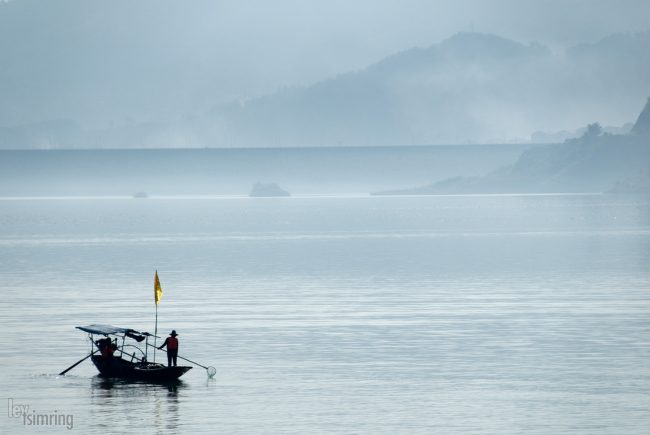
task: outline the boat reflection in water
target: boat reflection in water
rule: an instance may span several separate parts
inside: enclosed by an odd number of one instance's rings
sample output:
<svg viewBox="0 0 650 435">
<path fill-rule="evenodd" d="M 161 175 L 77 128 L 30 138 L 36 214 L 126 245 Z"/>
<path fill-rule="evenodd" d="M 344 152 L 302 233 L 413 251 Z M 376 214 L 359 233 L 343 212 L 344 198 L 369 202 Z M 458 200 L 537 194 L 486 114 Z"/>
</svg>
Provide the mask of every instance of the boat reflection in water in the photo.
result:
<svg viewBox="0 0 650 435">
<path fill-rule="evenodd" d="M 189 385 L 179 380 L 163 382 L 155 382 L 118 378 L 110 378 L 99 375 L 90 378 L 89 399 L 90 406 L 89 411 L 93 426 L 106 428 L 106 433 L 131 433 L 133 427 L 147 427 L 151 433 L 179 433 L 182 421 L 181 414 L 183 390 L 189 389 Z M 131 412 L 130 409 L 146 409 L 142 412 Z"/>
<path fill-rule="evenodd" d="M 93 389 L 104 390 L 107 397 L 113 396 L 113 392 L 118 395 L 122 392 L 127 392 L 132 389 L 136 389 L 141 392 L 145 392 L 149 391 L 156 393 L 166 389 L 168 393 L 175 394 L 188 386 L 182 380 L 160 381 L 146 381 L 129 379 L 105 377 L 101 375 L 97 375 L 91 379 L 91 385 Z"/>
</svg>

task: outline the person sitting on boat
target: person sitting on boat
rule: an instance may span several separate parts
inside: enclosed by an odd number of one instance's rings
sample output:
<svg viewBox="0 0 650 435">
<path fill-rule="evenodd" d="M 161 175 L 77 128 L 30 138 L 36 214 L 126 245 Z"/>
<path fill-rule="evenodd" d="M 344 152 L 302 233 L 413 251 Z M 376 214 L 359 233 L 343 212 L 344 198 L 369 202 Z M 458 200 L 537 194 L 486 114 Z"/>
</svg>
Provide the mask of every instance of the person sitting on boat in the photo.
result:
<svg viewBox="0 0 650 435">
<path fill-rule="evenodd" d="M 116 345 L 112 342 L 110 338 L 106 337 L 106 338 L 95 341 L 100 351 L 103 358 L 108 359 L 112 358 L 113 354 L 116 349 Z"/>
<path fill-rule="evenodd" d="M 179 343 L 177 338 L 177 334 L 175 330 L 172 330 L 169 337 L 167 337 L 165 341 L 158 349 L 162 349 L 163 347 L 167 346 L 167 352 L 168 366 L 171 367 L 173 361 L 173 366 L 177 366 L 177 359 Z"/>
</svg>

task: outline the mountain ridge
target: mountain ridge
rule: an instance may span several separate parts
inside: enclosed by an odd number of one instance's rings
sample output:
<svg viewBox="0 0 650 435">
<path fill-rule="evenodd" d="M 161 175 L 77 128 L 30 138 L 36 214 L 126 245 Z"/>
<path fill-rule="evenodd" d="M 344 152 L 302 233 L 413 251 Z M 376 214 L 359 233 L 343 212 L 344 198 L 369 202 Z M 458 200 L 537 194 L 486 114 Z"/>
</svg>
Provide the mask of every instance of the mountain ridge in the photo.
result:
<svg viewBox="0 0 650 435">
<path fill-rule="evenodd" d="M 582 49 L 591 55 L 587 57 L 577 54 L 580 50 L 569 50 L 562 56 L 555 55 L 547 48 L 538 44 L 525 45 L 496 35 L 473 33 L 459 33 L 437 44 L 402 51 L 379 61 L 364 69 L 332 78 L 306 87 L 284 90 L 248 101 L 227 111 L 216 110 L 213 114 L 223 128 L 223 135 L 240 140 L 240 144 L 252 143 L 261 144 L 270 135 L 287 145 L 318 145 L 322 143 L 353 145 L 468 143 L 527 141 L 532 133 L 553 124 L 570 129 L 596 118 L 613 118 L 612 99 L 630 107 L 638 87 L 650 94 L 650 83 L 644 75 L 650 76 L 650 58 L 633 59 L 638 50 L 616 51 L 614 56 L 625 59 L 619 66 L 611 65 L 611 59 L 596 59 L 607 67 L 595 68 L 593 53 L 605 47 L 604 52 L 611 54 L 609 39 L 605 38 Z M 650 53 L 648 33 L 612 36 L 618 46 L 643 44 Z M 620 119 L 622 125 L 630 119 Z"/>
<path fill-rule="evenodd" d="M 42 132 L 39 125 L 51 119 L 0 129 L 0 148 L 79 148 L 94 146 L 103 148 L 321 146 L 364 146 L 493 143 L 527 143 L 534 132 L 572 130 L 594 119 L 601 119 L 609 125 L 621 125 L 630 121 L 640 94 L 650 94 L 650 36 L 649 32 L 611 35 L 593 43 L 576 46 L 559 55 L 540 44 L 525 44 L 492 34 L 461 32 L 428 47 L 403 50 L 360 69 L 304 86 L 285 87 L 271 93 L 244 101 L 213 104 L 211 109 L 173 121 L 137 121 L 130 118 L 103 129 L 85 129 L 73 117 L 62 114 L 57 118 L 70 120 L 81 127 L 64 133 Z M 91 80 L 84 78 L 79 80 L 81 88 L 92 88 Z M 78 97 L 71 91 L 71 104 L 81 104 Z M 124 74 L 114 65 L 118 84 Z M 96 106 L 101 110 L 103 97 L 99 94 Z M 185 93 L 182 82 L 176 92 Z"/>
</svg>

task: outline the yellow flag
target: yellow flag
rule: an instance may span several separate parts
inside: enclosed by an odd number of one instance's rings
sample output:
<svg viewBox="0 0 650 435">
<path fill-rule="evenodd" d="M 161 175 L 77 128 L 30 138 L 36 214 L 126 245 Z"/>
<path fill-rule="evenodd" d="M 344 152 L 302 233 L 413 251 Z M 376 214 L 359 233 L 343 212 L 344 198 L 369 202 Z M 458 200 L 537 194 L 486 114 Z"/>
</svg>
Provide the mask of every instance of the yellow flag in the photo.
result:
<svg viewBox="0 0 650 435">
<path fill-rule="evenodd" d="M 161 285 L 156 270 L 155 274 L 154 287 L 154 293 L 155 305 L 159 304 L 160 301 L 163 293 Z"/>
</svg>

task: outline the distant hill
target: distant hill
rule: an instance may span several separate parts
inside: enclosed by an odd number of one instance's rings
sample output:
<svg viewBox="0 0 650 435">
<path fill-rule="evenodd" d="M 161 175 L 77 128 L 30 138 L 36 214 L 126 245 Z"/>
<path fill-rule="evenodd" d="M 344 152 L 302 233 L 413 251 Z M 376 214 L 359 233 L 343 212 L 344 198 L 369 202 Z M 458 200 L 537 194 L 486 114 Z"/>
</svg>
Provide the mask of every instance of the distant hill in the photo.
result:
<svg viewBox="0 0 650 435">
<path fill-rule="evenodd" d="M 38 2 L 38 15 L 33 18 L 34 33 L 28 34 L 22 46 L 28 47 L 31 57 L 11 43 L 11 32 L 17 32 L 14 17 L 29 21 L 36 2 L 25 0 L 4 4 L 0 22 L 0 49 L 6 61 L 0 68 L 0 149 L 50 148 L 133 148 L 339 146 L 498 143 L 528 142 L 533 132 L 573 130 L 598 118 L 608 125 L 622 125 L 632 120 L 638 104 L 638 95 L 650 95 L 650 32 L 613 35 L 593 43 L 576 46 L 557 54 L 539 44 L 524 44 L 492 34 L 460 33 L 426 48 L 414 48 L 399 52 L 363 69 L 343 74 L 308 86 L 284 88 L 253 100 L 222 104 L 210 103 L 210 74 L 223 68 L 220 60 L 205 54 L 209 68 L 183 62 L 186 50 L 165 27 L 165 23 L 154 23 L 144 37 L 137 23 L 129 22 L 126 33 L 116 40 L 114 31 L 105 27 L 120 14 L 108 3 L 95 8 L 80 0 L 71 1 L 86 21 L 74 20 L 52 2 Z M 88 128 L 74 114 L 91 113 L 108 127 Z M 37 118 L 34 122 L 16 125 L 9 122 L 18 111 Z M 128 113 L 144 111 L 161 114 L 138 118 L 152 121 L 140 121 L 129 118 Z M 165 73 L 144 79 L 138 72 L 152 69 Z M 90 25 L 98 28 L 89 39 L 80 38 Z M 111 124 L 112 114 L 123 110 L 125 117 Z M 176 117 L 164 115 L 171 105 Z M 192 116 L 179 116 L 178 111 L 187 110 Z M 135 13 L 142 14 L 146 8 L 137 6 Z M 200 94 L 201 104 L 190 101 Z M 199 70 L 208 76 L 193 77 Z"/>
<path fill-rule="evenodd" d="M 446 179 L 433 184 L 415 188 L 381 192 L 377 194 L 448 194 L 471 193 L 514 193 L 587 192 L 650 193 L 650 98 L 630 133 L 625 135 L 614 135 L 603 133 L 598 124 L 591 124 L 582 137 L 559 144 L 535 147 L 525 151 L 513 165 L 502 168 L 482 177 L 458 177 Z"/>
<path fill-rule="evenodd" d="M 560 128 L 573 129 L 594 119 L 604 119 L 621 125 L 631 120 L 620 115 L 625 112 L 631 118 L 638 95 L 650 93 L 650 31 L 641 34 L 612 36 L 596 43 L 576 46 L 560 56 L 537 44 L 526 45 L 494 35 L 474 33 L 461 33 L 428 48 L 417 48 L 398 53 L 360 71 L 343 75 L 303 88 L 290 88 L 244 103 L 214 108 L 212 121 L 216 135 L 221 135 L 234 145 L 252 144 L 263 145 L 272 140 L 276 146 L 297 145 L 343 145 L 430 144 L 447 143 L 524 141 L 529 139 L 532 132 Z"/>
</svg>

